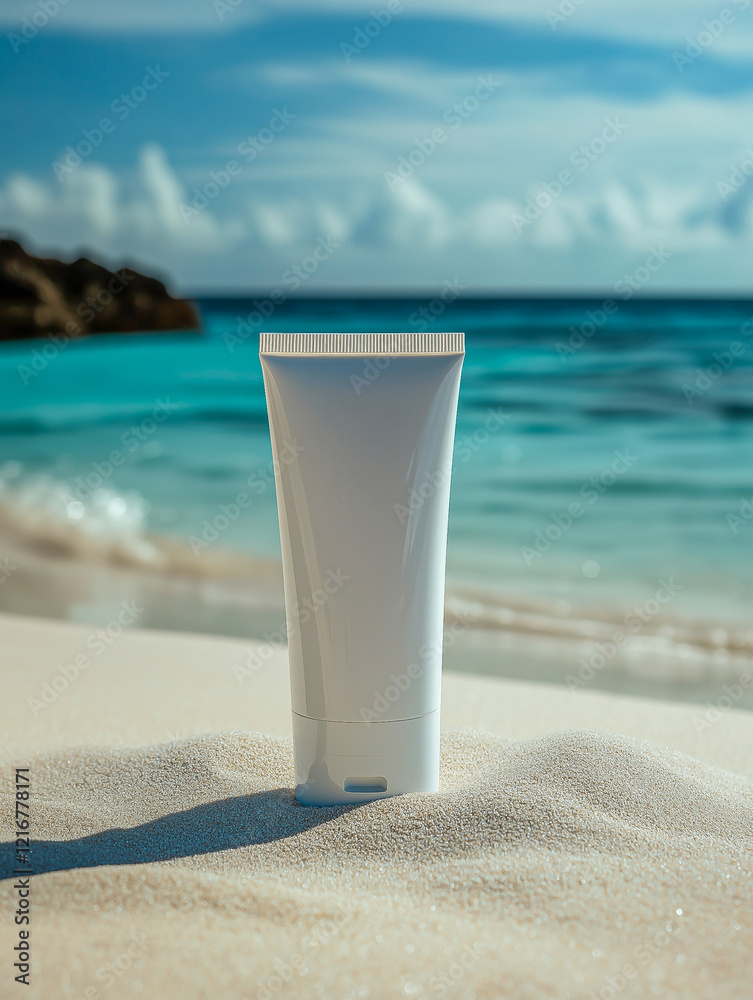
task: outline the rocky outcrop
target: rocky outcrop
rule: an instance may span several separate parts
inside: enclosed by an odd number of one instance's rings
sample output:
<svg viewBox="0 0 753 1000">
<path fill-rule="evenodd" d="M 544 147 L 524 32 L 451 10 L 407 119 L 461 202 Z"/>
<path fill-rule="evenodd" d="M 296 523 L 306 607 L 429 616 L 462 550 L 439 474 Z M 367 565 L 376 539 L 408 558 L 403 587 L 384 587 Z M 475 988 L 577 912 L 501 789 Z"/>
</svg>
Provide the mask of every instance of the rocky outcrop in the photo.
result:
<svg viewBox="0 0 753 1000">
<path fill-rule="evenodd" d="M 126 267 L 114 272 L 82 256 L 71 263 L 29 255 L 15 240 L 3 239 L 0 243 L 0 340 L 44 337 L 53 334 L 74 338 L 97 333 L 182 330 L 200 328 L 200 320 L 190 301 L 171 297 L 162 282 Z"/>
</svg>

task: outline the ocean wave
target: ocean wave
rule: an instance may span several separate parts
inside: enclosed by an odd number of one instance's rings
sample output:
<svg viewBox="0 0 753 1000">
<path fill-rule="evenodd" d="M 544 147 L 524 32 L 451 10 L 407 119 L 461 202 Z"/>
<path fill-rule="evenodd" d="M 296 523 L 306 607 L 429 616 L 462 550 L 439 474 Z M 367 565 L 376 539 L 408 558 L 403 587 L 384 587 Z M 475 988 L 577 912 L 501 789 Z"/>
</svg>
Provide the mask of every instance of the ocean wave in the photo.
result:
<svg viewBox="0 0 753 1000">
<path fill-rule="evenodd" d="M 512 597 L 487 587 L 448 584 L 446 593 L 445 622 L 467 628 L 572 640 L 605 646 L 610 643 L 625 656 L 658 654 L 683 660 L 712 658 L 722 665 L 730 659 L 753 661 L 753 629 L 710 621 L 706 622 L 658 613 L 659 601 L 647 602 L 638 614 L 619 606 L 578 607 L 565 600 L 545 601 Z"/>
<path fill-rule="evenodd" d="M 0 529 L 11 534 L 16 545 L 49 555 L 60 555 L 84 562 L 106 563 L 162 573 L 180 574 L 209 579 L 237 579 L 251 575 L 265 576 L 276 563 L 239 552 L 224 549 L 193 551 L 188 542 L 180 538 L 149 532 L 147 521 L 150 505 L 141 494 L 133 490 L 119 492 L 103 486 L 81 499 L 70 483 L 45 474 L 24 475 L 19 462 L 7 462 L 0 470 Z"/>
<path fill-rule="evenodd" d="M 141 403 L 111 404 L 107 403 L 44 405 L 38 405 L 30 410 L 17 409 L 6 411 L 0 410 L 0 433 L 49 431 L 118 422 L 137 422 L 154 417 L 155 400 L 148 400 Z M 170 412 L 170 424 L 185 421 L 210 421 L 214 423 L 232 423 L 241 422 L 246 426 L 267 427 L 267 419 L 263 399 L 255 400 L 246 397 L 233 400 L 213 400 L 182 402 Z"/>
<path fill-rule="evenodd" d="M 13 549 L 48 559 L 66 558 L 82 564 L 95 563 L 138 570 L 147 577 L 168 576 L 220 584 L 219 603 L 279 603 L 282 615 L 279 561 L 229 549 L 205 547 L 195 552 L 184 538 L 154 533 L 148 527 L 149 504 L 140 493 L 102 487 L 80 500 L 69 483 L 46 474 L 25 475 L 19 463 L 9 462 L 0 467 L 0 535 L 12 540 Z M 530 599 L 484 586 L 471 586 L 450 581 L 446 589 L 445 623 L 454 634 L 476 633 L 527 636 L 586 644 L 593 650 L 615 648 L 614 669 L 631 669 L 630 661 L 660 657 L 666 662 L 677 660 L 677 676 L 681 678 L 683 662 L 690 668 L 693 661 L 712 663 L 719 675 L 753 660 L 753 628 L 670 615 L 658 602 L 647 602 L 640 617 L 616 600 L 612 604 L 586 607 L 566 600 Z M 39 573 L 44 565 L 36 562 Z"/>
</svg>

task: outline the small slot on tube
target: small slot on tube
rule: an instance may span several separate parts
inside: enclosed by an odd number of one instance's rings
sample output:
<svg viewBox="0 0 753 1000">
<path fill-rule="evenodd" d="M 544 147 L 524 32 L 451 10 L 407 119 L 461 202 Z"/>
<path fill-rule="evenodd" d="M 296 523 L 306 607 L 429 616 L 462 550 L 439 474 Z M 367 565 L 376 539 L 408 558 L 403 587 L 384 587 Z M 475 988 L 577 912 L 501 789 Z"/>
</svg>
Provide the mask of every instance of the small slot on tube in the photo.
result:
<svg viewBox="0 0 753 1000">
<path fill-rule="evenodd" d="M 387 782 L 385 778 L 380 776 L 358 776 L 346 778 L 343 787 L 346 792 L 355 793 L 378 793 L 387 791 Z"/>
</svg>

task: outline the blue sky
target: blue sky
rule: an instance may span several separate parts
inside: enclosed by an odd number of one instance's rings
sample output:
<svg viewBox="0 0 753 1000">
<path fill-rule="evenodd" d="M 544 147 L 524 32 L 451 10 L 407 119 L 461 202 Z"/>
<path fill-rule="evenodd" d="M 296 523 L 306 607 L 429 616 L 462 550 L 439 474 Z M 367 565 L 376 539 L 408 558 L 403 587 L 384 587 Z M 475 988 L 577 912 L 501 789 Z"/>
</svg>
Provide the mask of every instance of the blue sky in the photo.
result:
<svg viewBox="0 0 753 1000">
<path fill-rule="evenodd" d="M 308 258 L 320 240 L 333 248 L 306 279 L 301 291 L 432 290 L 448 279 L 480 292 L 607 292 L 661 247 L 663 263 L 640 288 L 645 295 L 685 290 L 748 293 L 753 240 L 753 95 L 753 1 L 731 0 L 726 7 L 694 0 L 570 0 L 511 3 L 507 0 L 393 0 L 368 3 L 225 0 L 43 1 L 5 0 L 0 10 L 0 231 L 23 234 L 39 251 L 94 252 L 115 263 L 128 259 L 162 271 L 181 290 L 247 291 L 274 287 L 288 268 Z"/>
</svg>

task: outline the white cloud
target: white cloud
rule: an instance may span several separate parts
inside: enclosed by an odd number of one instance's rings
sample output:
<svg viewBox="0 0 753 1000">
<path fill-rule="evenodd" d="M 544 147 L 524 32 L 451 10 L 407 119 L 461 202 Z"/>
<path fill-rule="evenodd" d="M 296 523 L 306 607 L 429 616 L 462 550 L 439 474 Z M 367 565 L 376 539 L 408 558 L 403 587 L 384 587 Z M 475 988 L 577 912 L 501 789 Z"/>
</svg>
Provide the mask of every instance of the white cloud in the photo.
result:
<svg viewBox="0 0 753 1000">
<path fill-rule="evenodd" d="M 714 39 L 712 50 L 719 57 L 743 58 L 753 53 L 753 9 L 745 0 L 661 0 L 612 0 L 608 3 L 589 0 L 468 0 L 402 0 L 402 10 L 393 14 L 393 20 L 438 17 L 467 21 L 514 24 L 565 37 L 580 35 L 666 47 L 668 51 L 683 50 L 689 37 L 695 38 L 705 28 L 704 21 L 716 21 L 723 5 L 732 11 L 735 20 Z M 230 31 L 277 17 L 311 16 L 312 8 L 305 0 L 160 0 L 159 4 L 151 0 L 46 0 L 44 8 L 40 0 L 4 0 L 0 7 L 0 30 L 18 33 L 29 18 L 44 32 L 75 31 L 83 33 L 192 34 Z M 383 6 L 380 2 L 365 3 L 361 0 L 317 0 L 316 13 L 341 15 L 351 20 L 353 31 L 372 19 L 372 11 Z M 269 70 L 278 84 L 304 83 L 307 72 L 292 63 Z M 55 10 L 51 17 L 44 11 Z M 332 43 L 351 39 L 347 36 Z"/>
<path fill-rule="evenodd" d="M 684 47 L 686 36 L 694 36 L 704 28 L 704 20 L 714 21 L 725 5 L 736 17 L 714 42 L 714 52 L 738 56 L 749 55 L 753 48 L 753 8 L 746 7 L 747 0 L 656 0 L 546 0 L 451 0 L 402 0 L 402 11 L 394 14 L 393 19 L 439 17 L 462 20 L 515 23 L 566 36 L 583 34 L 623 41 L 635 41 L 675 48 Z M 231 30 L 276 16 L 294 18 L 297 14 L 310 15 L 313 7 L 305 0 L 161 0 L 158 4 L 151 0 L 47 0 L 48 5 L 58 5 L 58 11 L 41 30 L 75 30 L 85 33 L 189 33 Z M 316 13 L 338 14 L 352 20 L 353 30 L 372 19 L 372 11 L 385 5 L 379 0 L 317 0 Z M 40 0 L 4 0 L 0 8 L 0 27 L 8 31 L 18 31 L 24 18 L 31 18 L 42 10 Z"/>
<path fill-rule="evenodd" d="M 447 243 L 453 235 L 453 222 L 450 209 L 444 202 L 417 181 L 409 179 L 397 187 L 380 205 L 377 201 L 378 214 L 384 221 L 384 231 L 388 244 L 424 246 L 428 245 L 434 247 L 441 246 Z"/>
<path fill-rule="evenodd" d="M 527 130 L 529 121 L 514 112 L 506 134 L 495 120 L 464 126 L 462 142 L 453 150 L 449 142 L 420 164 L 406 180 L 388 185 L 382 172 L 334 171 L 327 180 L 311 177 L 294 189 L 275 178 L 262 179 L 250 168 L 186 222 L 182 209 L 192 196 L 158 145 L 143 146 L 134 171 L 117 174 L 101 164 L 85 162 L 60 182 L 15 173 L 0 188 L 0 209 L 5 229 L 29 234 L 45 250 L 91 248 L 115 261 L 134 256 L 176 274 L 184 285 L 236 287 L 274 283 L 285 268 L 305 256 L 319 237 L 332 237 L 346 248 L 316 279 L 324 285 L 355 279 L 363 285 L 404 287 L 410 280 L 420 283 L 440 269 L 443 277 L 461 270 L 474 287 L 488 287 L 491 280 L 520 282 L 527 261 L 526 284 L 545 286 L 566 267 L 570 287 L 592 287 L 605 280 L 605 269 L 623 269 L 653 243 L 663 243 L 679 256 L 696 254 L 704 277 L 713 254 L 722 276 L 739 284 L 741 249 L 753 245 L 753 178 L 725 203 L 713 182 L 727 176 L 736 162 L 732 157 L 714 175 L 709 164 L 719 160 L 719 152 L 700 165 L 691 143 L 677 162 L 693 168 L 673 180 L 678 150 L 670 144 L 672 169 L 665 168 L 655 146 L 653 162 L 645 160 L 643 131 L 633 145 L 615 146 L 611 169 L 599 171 L 597 162 L 531 219 L 514 226 L 513 214 L 523 215 L 544 189 L 539 178 L 554 178 L 571 148 L 556 132 L 547 138 L 562 152 L 540 172 L 536 165 L 522 184 L 519 166 L 511 163 L 506 151 L 520 147 L 515 123 Z M 666 106 L 649 110 L 648 134 L 677 117 L 678 98 Z M 604 108 L 581 104 L 570 108 L 571 117 L 599 118 Z M 468 168 L 485 157 L 493 168 L 467 184 Z M 333 156 L 321 131 L 309 162 Z M 379 146 L 380 122 L 372 123 L 371 143 Z M 406 136 L 427 125 L 414 121 L 406 126 Z M 676 281 L 668 271 L 655 285 Z"/>
<path fill-rule="evenodd" d="M 30 233 L 38 244 L 56 244 L 70 250 L 88 246 L 114 257 L 134 254 L 147 260 L 172 261 L 193 255 L 202 256 L 212 252 L 228 252 L 245 234 L 244 226 L 232 217 L 221 222 L 210 210 L 200 213 L 185 222 L 179 206 L 188 202 L 188 196 L 172 170 L 161 147 L 148 144 L 141 151 L 133 178 L 119 177 L 101 164 L 84 162 L 59 181 L 53 179 L 45 183 L 22 174 L 13 174 L 0 191 L 0 209 L 7 230 Z M 75 234 L 75 245 L 71 245 L 71 234 Z"/>
<path fill-rule="evenodd" d="M 108 169 L 98 164 L 92 164 L 72 172 L 60 185 L 60 199 L 56 200 L 54 196 L 46 193 L 47 215 L 62 220 L 69 220 L 75 224 L 80 224 L 98 238 L 108 239 L 117 235 L 119 216 L 118 193 L 118 184 L 116 179 Z"/>
<path fill-rule="evenodd" d="M 458 209 L 415 177 L 396 183 L 393 190 L 370 187 L 367 197 L 353 190 L 348 199 L 327 200 L 323 197 L 272 197 L 250 203 L 245 226 L 234 211 L 205 210 L 185 223 L 179 208 L 188 198 L 159 148 L 145 147 L 141 154 L 135 193 L 128 199 L 113 173 L 100 165 L 82 166 L 60 185 L 44 185 L 24 175 L 13 175 L 0 192 L 0 209 L 11 224 L 38 230 L 40 222 L 65 223 L 85 241 L 106 237 L 116 244 L 156 243 L 166 251 L 203 254 L 212 250 L 229 251 L 237 241 L 255 234 L 261 244 L 276 247 L 304 246 L 305 242 L 327 232 L 337 238 L 390 246 L 437 246 L 448 243 L 510 244 L 511 215 L 525 211 L 526 198 L 498 197 L 471 201 L 466 209 Z M 635 183 L 632 187 L 612 180 L 581 192 L 567 189 L 541 212 L 534 225 L 523 227 L 520 237 L 556 244 L 580 240 L 638 245 L 648 237 L 672 231 L 691 237 L 686 221 L 691 213 L 705 212 L 720 224 L 722 200 L 710 202 L 705 193 L 689 186 L 679 190 L 655 181 L 651 185 Z M 531 187 L 526 196 L 533 201 L 543 188 Z"/>
<path fill-rule="evenodd" d="M 516 242 L 517 237 L 510 220 L 519 207 L 515 202 L 504 198 L 490 198 L 480 202 L 468 212 L 459 231 L 459 235 L 464 241 L 475 244 L 480 247 L 507 246 Z"/>
<path fill-rule="evenodd" d="M 45 215 L 48 210 L 50 198 L 48 190 L 45 185 L 23 174 L 15 173 L 9 179 L 6 186 L 4 199 L 0 201 L 0 205 L 9 217 L 15 216 L 35 220 Z"/>
</svg>

